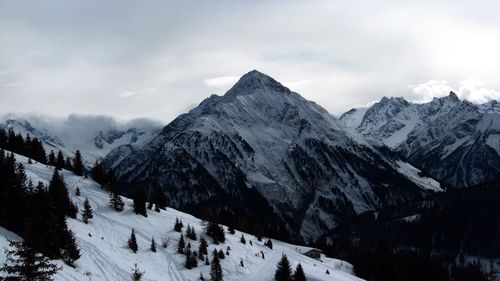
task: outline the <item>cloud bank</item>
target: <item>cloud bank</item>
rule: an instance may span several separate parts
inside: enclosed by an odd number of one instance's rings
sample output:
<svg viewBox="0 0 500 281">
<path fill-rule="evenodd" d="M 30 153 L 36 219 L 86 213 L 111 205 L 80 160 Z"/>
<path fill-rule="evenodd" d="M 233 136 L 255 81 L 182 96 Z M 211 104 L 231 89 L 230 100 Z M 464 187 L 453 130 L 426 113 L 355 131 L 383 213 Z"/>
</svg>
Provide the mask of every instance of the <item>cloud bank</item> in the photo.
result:
<svg viewBox="0 0 500 281">
<path fill-rule="evenodd" d="M 113 115 L 122 118 L 149 117 L 167 122 L 211 94 L 223 94 L 238 77 L 255 68 L 268 74 L 308 99 L 315 101 L 336 115 L 355 105 L 366 104 L 385 96 L 402 96 L 409 99 L 427 99 L 439 94 L 453 84 L 462 97 L 478 102 L 498 98 L 500 65 L 497 61 L 500 48 L 500 2 L 493 0 L 465 1 L 341 1 L 154 1 L 140 2 L 129 0 L 116 2 L 88 1 L 20 1 L 0 1 L 0 114 L 11 112 L 30 112 L 66 116 L 72 113 Z M 422 85 L 416 89 L 408 85 Z"/>
</svg>

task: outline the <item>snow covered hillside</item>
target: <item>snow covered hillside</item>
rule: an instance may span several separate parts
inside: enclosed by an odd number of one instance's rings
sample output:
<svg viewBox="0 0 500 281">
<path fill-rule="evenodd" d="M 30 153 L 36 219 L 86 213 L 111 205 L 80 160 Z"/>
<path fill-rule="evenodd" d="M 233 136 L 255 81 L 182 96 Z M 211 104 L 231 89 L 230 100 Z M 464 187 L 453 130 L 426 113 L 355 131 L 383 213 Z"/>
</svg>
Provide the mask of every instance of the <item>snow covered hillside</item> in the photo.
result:
<svg viewBox="0 0 500 281">
<path fill-rule="evenodd" d="M 125 199 L 125 211 L 116 213 L 109 205 L 108 196 L 92 179 L 77 176 L 67 171 L 61 171 L 68 186 L 71 199 L 82 211 L 84 199 L 88 198 L 95 214 L 88 224 L 82 223 L 80 213 L 77 219 L 67 219 L 70 229 L 74 232 L 81 251 L 81 257 L 75 264 L 74 268 L 65 265 L 61 262 L 56 262 L 64 268 L 57 273 L 55 280 L 90 280 L 89 273 L 92 280 L 111 280 L 115 281 L 130 280 L 131 268 L 135 262 L 145 273 L 144 280 L 199 280 L 201 272 L 207 279 L 210 267 L 200 262 L 197 268 L 189 270 L 184 267 L 185 256 L 177 253 L 177 245 L 180 234 L 173 230 L 175 220 L 180 218 L 185 226 L 189 225 L 193 226 L 199 239 L 203 231 L 202 221 L 190 215 L 168 208 L 160 212 L 148 211 L 148 218 L 133 213 L 131 200 Z M 283 254 L 287 255 L 293 267 L 300 261 L 309 281 L 330 280 L 362 280 L 352 275 L 352 267 L 347 263 L 339 260 L 322 257 L 320 261 L 301 255 L 307 248 L 297 246 L 273 240 L 273 251 L 265 246 L 253 236 L 238 231 L 233 235 L 226 233 L 226 242 L 215 246 L 207 236 L 209 254 L 215 248 L 225 250 L 229 246 L 231 250 L 221 262 L 225 280 L 272 280 L 276 265 Z M 53 174 L 53 167 L 37 163 L 29 164 L 28 159 L 22 156 L 16 156 L 17 161 L 25 166 L 27 175 L 34 182 L 40 181 L 48 182 Z M 8 246 L 7 239 L 20 239 L 14 234 L 0 227 L 0 249 Z M 135 229 L 139 250 L 135 255 L 126 245 L 132 229 Z M 152 237 L 159 243 L 156 254 L 149 249 Z M 197 250 L 199 241 L 192 241 L 186 238 L 186 243 L 190 242 L 193 248 Z M 241 234 L 245 236 L 247 244 L 240 243 Z M 169 241 L 167 248 L 161 247 L 161 241 Z M 80 196 L 75 196 L 75 191 L 78 186 L 81 192 Z M 5 256 L 0 253 L 0 263 L 5 262 Z M 264 252 L 265 260 L 261 256 L 260 251 Z M 242 259 L 245 267 L 239 266 Z M 327 269 L 331 274 L 326 274 Z"/>
<path fill-rule="evenodd" d="M 137 119 L 126 122 L 119 122 L 112 118 L 107 116 L 94 116 L 72 115 L 62 119 L 40 116 L 13 116 L 4 117 L 0 122 L 0 127 L 4 127 L 8 129 L 13 129 L 15 133 L 21 133 L 25 138 L 27 134 L 33 137 L 37 137 L 42 143 L 47 152 L 61 150 L 66 156 L 73 157 L 76 150 L 79 149 L 87 166 L 92 166 L 95 160 L 104 158 L 112 149 L 121 145 L 138 145 L 148 141 L 161 129 L 161 124 L 145 119 Z"/>
</svg>

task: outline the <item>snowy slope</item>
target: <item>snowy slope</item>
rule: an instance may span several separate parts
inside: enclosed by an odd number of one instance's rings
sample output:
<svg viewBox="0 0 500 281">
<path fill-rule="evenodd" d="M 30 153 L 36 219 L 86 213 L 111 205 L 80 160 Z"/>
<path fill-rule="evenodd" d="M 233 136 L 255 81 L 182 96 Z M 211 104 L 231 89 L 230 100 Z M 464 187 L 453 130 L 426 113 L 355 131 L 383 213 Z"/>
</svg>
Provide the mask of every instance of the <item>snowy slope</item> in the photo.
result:
<svg viewBox="0 0 500 281">
<path fill-rule="evenodd" d="M 119 122 L 110 117 L 104 116 L 93 116 L 71 115 L 66 118 L 61 119 L 39 116 L 8 116 L 0 121 L 0 126 L 7 128 L 12 128 L 16 133 L 20 133 L 25 136 L 28 134 L 41 140 L 47 152 L 60 150 L 67 156 L 73 157 L 76 150 L 79 149 L 87 166 L 92 166 L 96 160 L 104 158 L 112 149 L 121 145 L 139 145 L 148 141 L 160 130 L 161 124 L 154 121 L 143 119 L 138 119 L 125 122 Z"/>
<path fill-rule="evenodd" d="M 67 266 L 60 262 L 56 262 L 64 268 L 56 275 L 56 280 L 89 280 L 84 274 L 90 271 L 93 280 L 130 280 L 131 267 L 135 263 L 146 272 L 144 280 L 199 280 L 200 272 L 207 278 L 210 267 L 200 262 L 198 267 L 190 270 L 184 268 L 185 256 L 176 253 L 179 234 L 173 230 L 175 219 L 180 218 L 185 225 L 189 224 L 195 228 L 198 238 L 202 231 L 202 221 L 190 215 L 169 208 L 158 213 L 149 210 L 147 218 L 133 214 L 131 200 L 125 199 L 125 210 L 119 214 L 108 206 L 108 195 L 91 179 L 80 177 L 64 170 L 62 173 L 69 188 L 70 197 L 82 210 L 83 202 L 88 197 L 94 212 L 94 217 L 87 226 L 79 219 L 68 219 L 68 225 L 75 234 L 82 256 L 75 264 L 75 268 Z M 228 245 L 231 249 L 230 255 L 221 261 L 225 280 L 271 280 L 277 263 L 284 252 L 289 258 L 293 267 L 300 262 L 303 266 L 308 279 L 312 281 L 321 280 L 362 280 L 352 275 L 352 268 L 347 262 L 323 257 L 321 262 L 300 254 L 305 248 L 273 240 L 273 251 L 266 247 L 253 236 L 237 231 L 235 235 L 226 234 L 226 243 L 215 246 L 208 237 L 209 253 L 215 248 L 225 250 Z M 27 174 L 34 182 L 41 180 L 47 183 L 53 172 L 52 167 L 36 163 L 28 165 L 26 157 L 17 156 L 17 161 L 25 165 Z M 126 246 L 132 228 L 135 229 L 139 247 L 138 254 L 133 254 Z M 7 239 L 19 239 L 16 235 L 0 227 L 0 249 L 8 245 Z M 151 236 L 159 243 L 163 239 L 170 239 L 169 245 L 166 249 L 158 245 L 158 250 L 155 254 L 149 250 Z M 238 242 L 243 233 L 246 237 L 247 245 Z M 186 239 L 186 243 L 190 242 L 195 250 L 199 242 Z M 81 197 L 74 196 L 76 187 L 80 187 Z M 5 261 L 5 256 L 0 254 L 0 264 Z M 239 266 L 241 258 L 244 262 L 245 268 Z M 265 260 L 259 256 L 260 251 L 264 252 Z M 248 243 L 252 239 L 253 247 Z M 328 268 L 330 275 L 325 273 Z"/>
<path fill-rule="evenodd" d="M 179 208 L 186 208 L 209 201 L 236 202 L 237 207 L 249 208 L 251 214 L 258 213 L 245 194 L 251 192 L 263 197 L 281 220 L 287 224 L 290 232 L 308 240 L 315 240 L 335 227 L 340 219 L 360 212 L 403 202 L 426 194 L 429 189 L 421 187 L 421 182 L 400 172 L 396 155 L 387 155 L 367 142 L 358 134 L 345 129 L 343 125 L 323 108 L 293 92 L 272 78 L 255 70 L 245 74 L 223 97 L 214 95 L 206 99 L 197 107 L 168 124 L 151 142 L 137 148 L 121 147 L 112 151 L 103 161 L 104 168 L 113 169 L 125 187 L 142 186 L 148 191 L 160 189 L 166 193 L 170 202 Z M 210 208 L 236 209 L 230 206 L 211 205 Z M 263 221 L 274 225 L 277 221 Z M 257 219 L 261 222 L 265 217 Z"/>
<path fill-rule="evenodd" d="M 424 171 L 428 174 L 452 187 L 463 187 L 478 184 L 492 179 L 500 175 L 500 107 L 497 101 L 493 101 L 483 104 L 473 104 L 465 100 L 461 101 L 452 91 L 448 97 L 434 98 L 431 102 L 421 104 L 411 103 L 401 98 L 385 98 L 368 109 L 357 110 L 353 109 L 343 114 L 340 120 L 343 124 L 370 139 L 381 142 L 398 152 L 410 163 Z"/>
</svg>

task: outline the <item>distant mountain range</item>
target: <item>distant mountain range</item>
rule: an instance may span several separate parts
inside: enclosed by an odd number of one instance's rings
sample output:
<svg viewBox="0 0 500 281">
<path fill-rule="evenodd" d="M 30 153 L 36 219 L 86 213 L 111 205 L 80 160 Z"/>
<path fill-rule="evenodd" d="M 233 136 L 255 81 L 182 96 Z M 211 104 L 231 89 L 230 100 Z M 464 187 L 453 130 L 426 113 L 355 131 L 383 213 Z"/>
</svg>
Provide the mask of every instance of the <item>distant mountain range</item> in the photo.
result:
<svg viewBox="0 0 500 281">
<path fill-rule="evenodd" d="M 31 137 L 35 137 L 41 140 L 48 153 L 52 149 L 56 154 L 59 149 L 67 156 L 73 157 L 74 153 L 78 149 L 82 152 L 83 158 L 87 167 L 91 167 L 96 160 L 101 160 L 114 148 L 124 144 L 139 145 L 149 141 L 161 128 L 161 124 L 145 119 L 138 119 L 123 123 L 117 121 L 110 117 L 104 116 L 93 116 L 71 115 L 64 119 L 47 118 L 39 116 L 7 117 L 0 121 L 0 127 L 13 130 L 25 136 L 29 134 Z"/>
<path fill-rule="evenodd" d="M 431 102 L 420 104 L 408 102 L 403 98 L 383 98 L 372 106 L 368 108 L 353 109 L 345 113 L 340 117 L 340 121 L 347 127 L 352 129 L 368 139 L 383 143 L 398 153 L 411 164 L 444 183 L 450 188 L 460 188 L 478 184 L 494 179 L 500 175 L 500 104 L 495 100 L 482 104 L 474 104 L 465 100 L 461 101 L 452 91 L 448 96 L 440 98 L 434 98 Z"/>
<path fill-rule="evenodd" d="M 500 105 L 495 101 L 479 105 L 459 100 L 454 93 L 423 104 L 412 103 L 402 98 L 383 98 L 371 107 L 352 109 L 337 119 L 316 103 L 306 100 L 270 77 L 256 70 L 246 74 L 223 96 L 210 96 L 189 112 L 181 115 L 166 126 L 147 120 L 137 120 L 122 124 L 108 117 L 72 115 L 61 122 L 50 122 L 38 117 L 10 118 L 3 121 L 0 125 L 41 139 L 46 149 L 60 150 L 71 156 L 79 148 L 89 168 L 98 159 L 104 168 L 116 174 L 124 194 L 132 195 L 137 188 L 151 196 L 158 191 L 166 193 L 169 205 L 205 218 L 215 218 L 222 222 L 254 233 L 273 230 L 277 233 L 287 232 L 294 240 L 316 240 L 344 222 L 361 213 L 420 200 L 430 194 L 452 188 L 462 188 L 491 180 L 500 176 Z"/>
</svg>

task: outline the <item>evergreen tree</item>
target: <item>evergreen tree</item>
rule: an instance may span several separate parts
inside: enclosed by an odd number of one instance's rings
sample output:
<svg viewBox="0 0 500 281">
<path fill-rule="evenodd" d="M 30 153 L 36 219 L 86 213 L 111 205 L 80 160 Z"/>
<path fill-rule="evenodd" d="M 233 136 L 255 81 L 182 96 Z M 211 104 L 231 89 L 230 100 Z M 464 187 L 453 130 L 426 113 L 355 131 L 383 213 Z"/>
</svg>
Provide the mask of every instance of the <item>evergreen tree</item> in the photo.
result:
<svg viewBox="0 0 500 281">
<path fill-rule="evenodd" d="M 84 206 L 84 210 L 82 210 L 82 219 L 85 224 L 87 224 L 89 220 L 93 218 L 93 212 L 89 201 L 88 198 L 86 198 L 83 205 Z"/>
<path fill-rule="evenodd" d="M 140 270 L 137 265 L 138 264 L 134 264 L 134 268 L 133 266 L 132 271 L 131 280 L 134 281 L 138 281 L 142 280 L 142 278 L 145 273 L 145 271 L 140 271 Z"/>
<path fill-rule="evenodd" d="M 113 208 L 114 209 L 119 212 L 123 211 L 124 207 L 124 203 L 121 197 L 118 193 L 112 191 L 110 192 L 109 193 L 110 199 L 110 204 Z"/>
<path fill-rule="evenodd" d="M 66 157 L 64 168 L 67 170 L 71 171 L 73 170 L 73 166 L 72 161 L 70 157 Z"/>
<path fill-rule="evenodd" d="M 193 251 L 190 257 L 191 261 L 190 260 L 191 265 L 193 268 L 198 266 L 198 262 L 197 253 L 196 251 Z"/>
<path fill-rule="evenodd" d="M 225 236 L 223 228 L 218 224 L 217 223 L 209 222 L 207 223 L 205 230 L 207 235 L 213 238 L 215 244 L 217 244 L 220 242 L 224 243 L 225 241 Z"/>
<path fill-rule="evenodd" d="M 75 174 L 83 177 L 84 167 L 80 151 L 78 150 L 76 150 L 75 156 L 73 160 L 73 169 Z"/>
<path fill-rule="evenodd" d="M 167 205 L 166 202 L 165 194 L 158 188 L 156 192 L 154 192 L 153 197 L 153 203 L 161 209 L 165 209 Z"/>
<path fill-rule="evenodd" d="M 61 150 L 59 150 L 57 156 L 55 164 L 56 168 L 59 170 L 63 168 L 64 168 L 66 163 L 63 155 Z"/>
<path fill-rule="evenodd" d="M 76 196 L 80 196 L 81 194 L 79 187 L 77 187 L 75 193 Z"/>
<path fill-rule="evenodd" d="M 240 259 L 240 266 L 243 267 L 244 267 L 244 264 L 242 259 Z"/>
<path fill-rule="evenodd" d="M 235 234 L 235 229 L 231 226 L 228 227 L 228 232 L 231 234 Z"/>
<path fill-rule="evenodd" d="M 281 259 L 279 263 L 277 264 L 277 268 L 275 272 L 274 279 L 277 281 L 291 281 L 292 279 L 292 272 L 289 260 L 285 254 L 283 254 Z"/>
<path fill-rule="evenodd" d="M 175 221 L 174 229 L 176 232 L 180 232 L 182 231 L 182 227 L 183 227 L 182 221 L 177 218 L 176 219 L 176 223 Z"/>
<path fill-rule="evenodd" d="M 190 248 L 186 247 L 185 252 L 184 252 L 186 256 L 185 267 L 188 269 L 192 269 L 192 265 L 191 263 L 192 259 L 191 256 L 192 254 Z"/>
<path fill-rule="evenodd" d="M 240 243 L 245 244 L 246 244 L 246 241 L 243 234 L 242 234 L 240 239 Z"/>
<path fill-rule="evenodd" d="M 72 231 L 68 230 L 65 232 L 64 239 L 64 244 L 61 250 L 61 256 L 64 261 L 70 265 L 74 265 L 72 264 L 81 257 L 80 252 L 77 245 L 76 240 Z"/>
<path fill-rule="evenodd" d="M 67 187 L 62 177 L 58 172 L 57 169 L 55 169 L 51 180 L 48 188 L 52 203 L 54 208 L 60 213 L 66 215 L 70 215 L 71 201 L 70 203 Z"/>
<path fill-rule="evenodd" d="M 181 232 L 180 238 L 178 244 L 178 248 L 177 252 L 181 254 L 185 253 L 184 252 L 185 244 L 184 238 L 182 233 Z"/>
<path fill-rule="evenodd" d="M 211 281 L 222 281 L 223 279 L 223 275 L 219 259 L 216 250 L 214 250 L 215 252 L 211 263 L 210 274 Z"/>
<path fill-rule="evenodd" d="M 151 246 L 150 248 L 152 252 L 156 252 L 156 243 L 154 239 L 154 236 L 152 239 Z"/>
<path fill-rule="evenodd" d="M 131 250 L 135 253 L 138 251 L 138 247 L 134 229 L 132 229 L 131 235 L 128 241 L 128 245 Z"/>
<path fill-rule="evenodd" d="M 268 240 L 269 241 L 265 242 L 265 246 L 270 247 L 268 248 L 273 249 L 273 244 L 271 240 L 272 239 L 268 239 Z"/>
<path fill-rule="evenodd" d="M 143 192 L 138 188 L 134 190 L 135 191 L 133 199 L 134 207 L 134 212 L 137 214 L 144 215 L 142 216 L 147 217 L 146 202 L 145 196 Z"/>
<path fill-rule="evenodd" d="M 48 280 L 52 280 L 52 276 L 61 268 L 51 263 L 49 259 L 36 251 L 29 243 L 24 241 L 20 242 L 9 241 L 9 246 L 11 249 L 5 249 L 6 261 L 0 271 L 6 272 L 5 280 L 24 280 L 29 281 Z"/>
<path fill-rule="evenodd" d="M 187 237 L 192 240 L 197 240 L 196 232 L 195 231 L 193 226 L 192 228 L 189 224 L 187 227 L 186 233 L 186 237 Z"/>
<path fill-rule="evenodd" d="M 156 203 L 154 206 L 154 211 L 158 212 L 159 214 L 160 212 L 160 208 L 158 204 Z"/>
<path fill-rule="evenodd" d="M 222 249 L 218 251 L 219 260 L 220 259 L 225 259 L 225 255 L 223 251 L 222 250 Z"/>
<path fill-rule="evenodd" d="M 199 249 L 198 247 L 198 252 L 201 258 L 199 259 L 202 260 L 204 259 L 202 257 L 208 254 L 208 245 L 204 237 L 201 237 L 200 240 Z"/>
<path fill-rule="evenodd" d="M 293 275 L 293 281 L 307 281 L 307 279 L 304 272 L 303 268 L 300 263 L 297 266 Z"/>
<path fill-rule="evenodd" d="M 56 164 L 56 158 L 53 150 L 51 150 L 48 158 L 48 164 L 52 166 L 55 166 Z"/>
</svg>

